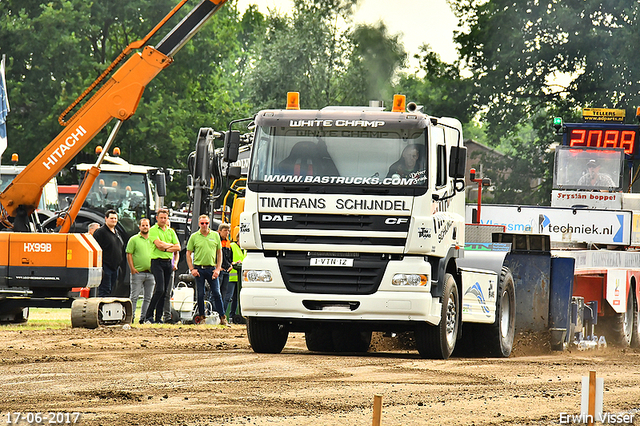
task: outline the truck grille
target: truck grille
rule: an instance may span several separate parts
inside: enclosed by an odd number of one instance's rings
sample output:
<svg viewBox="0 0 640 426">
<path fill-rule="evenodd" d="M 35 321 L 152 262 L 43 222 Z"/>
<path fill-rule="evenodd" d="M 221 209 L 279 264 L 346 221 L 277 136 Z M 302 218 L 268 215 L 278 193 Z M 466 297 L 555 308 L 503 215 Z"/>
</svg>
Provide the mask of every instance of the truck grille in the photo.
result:
<svg viewBox="0 0 640 426">
<path fill-rule="evenodd" d="M 296 293 L 340 294 L 359 295 L 372 294 L 377 291 L 388 262 L 382 255 L 363 253 L 354 258 L 352 267 L 310 266 L 310 257 L 307 253 L 299 252 L 286 252 L 284 256 L 279 256 L 278 261 L 285 285 L 289 291 Z M 339 253 L 333 255 L 339 257 Z"/>
<path fill-rule="evenodd" d="M 349 215 L 327 214 L 282 214 L 260 213 L 259 218 L 262 242 L 266 244 L 308 245 L 312 244 L 335 245 L 380 246 L 388 246 L 401 248 L 405 246 L 410 221 L 408 217 L 402 217 L 395 215 Z M 294 246 L 289 247 L 294 250 Z"/>
</svg>

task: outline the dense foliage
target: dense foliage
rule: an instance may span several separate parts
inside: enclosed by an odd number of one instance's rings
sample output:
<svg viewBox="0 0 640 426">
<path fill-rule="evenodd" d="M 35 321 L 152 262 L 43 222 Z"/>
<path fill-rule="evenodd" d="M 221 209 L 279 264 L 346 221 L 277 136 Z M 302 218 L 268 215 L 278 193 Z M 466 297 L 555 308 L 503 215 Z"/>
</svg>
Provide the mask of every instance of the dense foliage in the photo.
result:
<svg viewBox="0 0 640 426">
<path fill-rule="evenodd" d="M 640 33 L 638 17 L 639 2 L 630 0 L 617 0 L 604 2 L 597 0 L 528 0 L 515 2 L 502 0 L 480 2 L 473 0 L 450 0 L 465 28 L 457 34 L 461 64 L 471 71 L 475 104 L 490 140 L 506 148 L 511 157 L 505 164 L 515 171 L 507 178 L 504 168 L 492 167 L 493 178 L 502 176 L 499 201 L 549 203 L 552 154 L 548 152 L 551 143 L 560 141 L 553 134 L 552 117 L 561 116 L 567 122 L 579 119 L 582 107 L 626 108 L 629 123 L 635 115 L 635 107 L 640 106 L 640 79 L 634 76 L 640 57 L 633 52 Z M 531 181 L 524 177 L 542 177 L 541 182 Z"/>
<path fill-rule="evenodd" d="M 263 15 L 253 6 L 241 14 L 232 0 L 176 55 L 175 62 L 147 86 L 136 115 L 125 123 L 117 139 L 125 158 L 134 163 L 184 169 L 199 127 L 225 128 L 231 119 L 246 117 L 263 107 L 283 107 L 287 91 L 300 91 L 303 108 L 337 105 L 365 104 L 372 99 L 390 100 L 393 93 L 401 92 L 436 116 L 453 116 L 465 123 L 465 134 L 489 143 L 509 154 L 502 161 L 487 161 L 483 169 L 496 183 L 497 202 L 547 203 L 550 189 L 551 142 L 557 142 L 550 125 L 551 117 L 561 115 L 566 121 L 578 119 L 581 107 L 624 107 L 629 117 L 640 103 L 640 80 L 632 76 L 640 57 L 632 53 L 639 36 L 637 1 L 617 0 L 603 3 L 595 0 L 547 0 L 503 1 L 449 0 L 462 23 L 455 39 L 459 45 L 459 61 L 446 65 L 426 44 L 418 55 L 420 71 L 406 70 L 406 53 L 397 36 L 389 33 L 382 23 L 359 27 L 350 20 L 358 0 L 294 0 L 294 13 L 285 16 L 273 11 Z M 12 110 L 8 118 L 9 151 L 2 157 L 5 163 L 10 152 L 18 152 L 24 165 L 61 131 L 56 117 L 88 86 L 128 44 L 143 37 L 174 5 L 176 0 L 88 2 L 84 0 L 3 0 L 0 4 L 0 54 L 6 54 L 8 89 Z M 94 147 L 104 142 L 109 129 L 105 129 L 75 161 L 92 160 Z M 184 176 L 180 176 L 171 188 L 169 199 L 185 200 Z M 151 40 L 152 45 L 160 40 L 162 33 Z"/>
</svg>

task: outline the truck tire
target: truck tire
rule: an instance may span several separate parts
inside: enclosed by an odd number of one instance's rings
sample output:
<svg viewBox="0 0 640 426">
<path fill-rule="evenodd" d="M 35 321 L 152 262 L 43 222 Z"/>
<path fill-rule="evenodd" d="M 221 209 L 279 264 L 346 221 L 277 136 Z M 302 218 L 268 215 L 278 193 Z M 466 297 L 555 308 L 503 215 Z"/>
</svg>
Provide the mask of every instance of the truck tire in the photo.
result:
<svg viewBox="0 0 640 426">
<path fill-rule="evenodd" d="M 474 324 L 475 332 L 473 335 L 475 352 L 476 356 L 501 357 L 509 357 L 512 351 L 515 334 L 516 311 L 515 288 L 513 277 L 509 269 L 503 266 L 498 287 L 496 303 L 496 317 L 494 323 L 489 325 Z"/>
<path fill-rule="evenodd" d="M 414 331 L 416 346 L 421 357 L 425 358 L 442 359 L 448 359 L 455 348 L 458 331 L 460 324 L 460 302 L 458 288 L 455 279 L 451 274 L 447 273 L 444 278 L 444 284 L 442 300 L 441 317 L 440 323 L 436 326 L 425 323 L 419 324 Z"/>
<path fill-rule="evenodd" d="M 368 352 L 371 343 L 372 335 L 372 331 L 363 331 L 353 328 L 350 327 L 333 330 L 332 334 L 333 342 L 333 346 L 336 352 L 358 352 L 363 353 Z"/>
<path fill-rule="evenodd" d="M 248 338 L 254 352 L 259 353 L 280 353 L 284 347 L 288 338 L 288 331 L 285 326 L 276 322 L 264 320 L 249 316 L 247 324 L 247 332 Z"/>
<path fill-rule="evenodd" d="M 305 340 L 308 351 L 319 352 L 334 352 L 335 350 L 333 342 L 333 338 L 331 330 L 325 327 L 318 327 L 311 330 L 305 331 Z"/>
<path fill-rule="evenodd" d="M 624 348 L 630 347 L 635 323 L 634 320 L 638 313 L 634 313 L 634 296 L 630 291 L 627 301 L 627 307 L 624 313 L 616 313 L 605 303 L 606 313 L 597 326 L 599 332 L 605 335 L 607 342 L 619 347 Z"/>
<path fill-rule="evenodd" d="M 631 339 L 631 347 L 636 348 L 640 347 L 640 315 L 638 311 L 638 302 L 637 298 L 635 294 L 635 289 L 632 288 L 632 290 L 630 293 L 630 297 L 632 298 L 633 314 L 633 325 Z"/>
</svg>

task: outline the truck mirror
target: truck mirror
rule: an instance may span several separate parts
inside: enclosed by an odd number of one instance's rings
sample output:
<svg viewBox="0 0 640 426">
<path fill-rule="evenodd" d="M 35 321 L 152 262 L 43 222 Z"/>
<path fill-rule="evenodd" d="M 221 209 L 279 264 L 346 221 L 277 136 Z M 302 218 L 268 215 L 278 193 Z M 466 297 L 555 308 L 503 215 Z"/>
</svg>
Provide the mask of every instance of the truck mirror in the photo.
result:
<svg viewBox="0 0 640 426">
<path fill-rule="evenodd" d="M 155 176 L 155 180 L 157 193 L 159 197 L 165 197 L 166 195 L 166 177 L 164 172 L 158 171 Z"/>
<path fill-rule="evenodd" d="M 225 133 L 223 156 L 223 160 L 228 163 L 232 163 L 237 161 L 239 153 L 240 141 L 240 135 L 239 131 L 229 131 Z"/>
<path fill-rule="evenodd" d="M 462 147 L 452 146 L 450 151 L 449 164 L 449 177 L 456 179 L 465 178 L 466 160 L 466 155 L 467 147 Z"/>
<path fill-rule="evenodd" d="M 228 176 L 229 178 L 234 180 L 238 179 L 242 176 L 241 171 L 241 167 L 239 166 L 233 166 L 228 168 Z"/>
</svg>

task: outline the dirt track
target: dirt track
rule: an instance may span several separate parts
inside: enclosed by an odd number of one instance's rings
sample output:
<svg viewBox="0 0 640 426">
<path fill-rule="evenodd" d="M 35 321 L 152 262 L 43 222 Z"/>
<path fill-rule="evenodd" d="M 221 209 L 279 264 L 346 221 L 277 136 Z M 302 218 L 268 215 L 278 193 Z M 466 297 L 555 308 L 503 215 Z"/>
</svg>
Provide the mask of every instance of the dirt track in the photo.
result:
<svg viewBox="0 0 640 426">
<path fill-rule="evenodd" d="M 179 326 L 168 328 L 141 326 L 130 329 L 112 328 L 94 330 L 72 329 L 33 331 L 0 330 L 0 402 L 1 422 L 6 424 L 7 412 L 80 412 L 82 425 L 334 425 L 370 425 L 372 421 L 372 404 L 374 393 L 383 395 L 382 425 L 499 425 L 560 424 L 560 413 L 580 414 L 580 379 L 593 369 L 605 380 L 604 412 L 634 414 L 634 425 L 640 422 L 640 351 L 609 349 L 587 352 L 548 353 L 535 339 L 521 339 L 513 357 L 504 360 L 455 358 L 445 361 L 423 360 L 414 351 L 390 350 L 371 352 L 365 356 L 312 354 L 306 350 L 303 334 L 292 334 L 283 353 L 279 355 L 254 354 L 249 347 L 244 326 L 235 325 L 230 328 Z M 386 338 L 377 337 L 378 350 L 391 347 Z"/>
</svg>

